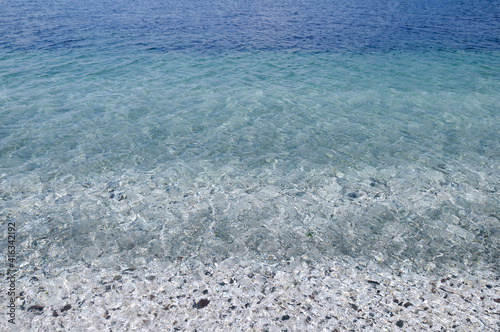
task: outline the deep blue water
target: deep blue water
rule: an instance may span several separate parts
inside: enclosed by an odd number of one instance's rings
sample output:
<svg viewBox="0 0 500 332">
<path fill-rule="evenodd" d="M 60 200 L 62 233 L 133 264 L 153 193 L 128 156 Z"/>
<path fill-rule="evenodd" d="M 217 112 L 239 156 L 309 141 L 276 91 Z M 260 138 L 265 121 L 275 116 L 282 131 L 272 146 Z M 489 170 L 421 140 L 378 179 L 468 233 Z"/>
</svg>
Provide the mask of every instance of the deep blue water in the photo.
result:
<svg viewBox="0 0 500 332">
<path fill-rule="evenodd" d="M 17 221 L 20 260 L 28 264 L 24 268 L 59 267 L 82 261 L 98 266 L 145 264 L 152 259 L 175 260 L 178 256 L 217 260 L 233 255 L 248 255 L 257 259 L 333 259 L 346 255 L 371 259 L 386 266 L 433 270 L 447 267 L 498 269 L 500 226 L 500 7 L 497 1 L 75 1 L 2 1 L 0 9 L 0 221 Z"/>
<path fill-rule="evenodd" d="M 451 0 L 391 1 L 374 1 L 364 0 L 342 1 L 297 0 L 287 1 L 247 1 L 213 0 L 183 1 L 179 0 L 157 1 L 133 1 L 129 0 L 107 1 L 15 1 L 1 2 L 0 37 L 0 47 L 5 50 L 62 49 L 85 48 L 98 51 L 113 49 L 170 51 L 179 50 L 218 52 L 232 50 L 344 51 L 357 52 L 408 50 L 498 50 L 500 46 L 500 7 L 498 1 L 490 0 L 459 1 Z"/>
</svg>

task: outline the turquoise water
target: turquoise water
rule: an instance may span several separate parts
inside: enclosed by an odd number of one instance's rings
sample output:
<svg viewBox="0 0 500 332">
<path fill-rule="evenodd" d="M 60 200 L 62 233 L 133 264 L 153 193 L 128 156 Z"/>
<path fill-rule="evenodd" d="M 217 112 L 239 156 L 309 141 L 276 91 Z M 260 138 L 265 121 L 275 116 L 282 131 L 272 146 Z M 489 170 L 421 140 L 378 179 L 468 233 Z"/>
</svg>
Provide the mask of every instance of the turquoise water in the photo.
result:
<svg viewBox="0 0 500 332">
<path fill-rule="evenodd" d="M 213 55 L 177 53 L 161 54 L 145 52 L 141 54 L 64 54 L 40 51 L 33 54 L 10 54 L 2 57 L 2 101 L 3 117 L 1 154 L 7 173 L 42 172 L 48 180 L 69 173 L 78 176 L 100 171 L 103 167 L 118 172 L 129 168 L 150 169 L 165 167 L 178 160 L 194 164 L 206 163 L 215 168 L 230 164 L 242 170 L 251 170 L 273 162 L 275 168 L 285 171 L 305 167 L 315 168 L 332 167 L 341 170 L 397 165 L 411 163 L 432 167 L 440 163 L 485 164 L 494 165 L 499 155 L 498 95 L 500 59 L 498 53 L 454 52 L 343 54 L 322 53 L 298 54 L 270 52 L 217 54 Z"/>
<path fill-rule="evenodd" d="M 95 8 L 78 2 L 77 6 L 32 3 L 12 4 L 0 27 L 6 32 L 0 42 L 0 215 L 3 222 L 17 222 L 20 266 L 54 268 L 83 261 L 96 266 L 139 265 L 155 259 L 172 260 L 187 256 L 205 260 L 218 260 L 238 254 L 264 260 L 297 259 L 328 260 L 346 256 L 364 257 L 392 268 L 436 269 L 450 267 L 465 269 L 498 269 L 499 248 L 500 128 L 500 63 L 496 11 L 479 2 L 467 11 L 467 5 L 439 7 L 434 14 L 409 4 L 373 14 L 364 6 L 335 7 L 337 17 L 317 4 L 301 12 L 301 5 L 282 7 L 275 4 L 246 5 L 239 9 L 222 5 L 198 11 L 178 3 L 169 15 L 165 5 L 151 6 L 141 2 L 119 9 L 105 2 Z M 450 8 L 461 14 L 454 19 L 445 15 Z M 398 12 L 415 13 L 392 21 Z M 476 22 L 475 29 L 460 25 L 466 21 Z M 309 26 L 303 22 L 308 16 L 318 19 Z M 337 40 L 327 32 L 338 28 Z M 365 17 L 366 26 L 353 18 Z M 308 29 L 310 36 L 296 37 Z M 281 22 L 294 13 L 299 17 Z M 21 11 L 31 13 L 21 20 Z"/>
</svg>

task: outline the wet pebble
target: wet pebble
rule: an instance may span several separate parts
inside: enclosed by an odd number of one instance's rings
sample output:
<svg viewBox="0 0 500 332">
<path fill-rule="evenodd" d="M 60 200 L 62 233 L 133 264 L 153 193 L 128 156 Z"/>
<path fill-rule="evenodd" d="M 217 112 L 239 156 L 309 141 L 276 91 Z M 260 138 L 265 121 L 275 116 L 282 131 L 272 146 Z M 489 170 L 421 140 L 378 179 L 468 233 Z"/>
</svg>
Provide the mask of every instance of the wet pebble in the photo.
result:
<svg viewBox="0 0 500 332">
<path fill-rule="evenodd" d="M 205 308 L 210 302 L 208 299 L 200 299 L 198 302 L 193 305 L 194 308 L 199 309 Z"/>
</svg>

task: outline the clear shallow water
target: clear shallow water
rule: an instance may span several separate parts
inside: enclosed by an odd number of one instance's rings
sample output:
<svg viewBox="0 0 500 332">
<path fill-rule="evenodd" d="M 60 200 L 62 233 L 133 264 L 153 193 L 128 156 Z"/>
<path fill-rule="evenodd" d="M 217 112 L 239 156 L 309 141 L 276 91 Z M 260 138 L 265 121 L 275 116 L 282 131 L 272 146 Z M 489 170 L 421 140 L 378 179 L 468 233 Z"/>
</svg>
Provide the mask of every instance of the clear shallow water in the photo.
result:
<svg viewBox="0 0 500 332">
<path fill-rule="evenodd" d="M 486 0 L 470 4 L 424 3 L 331 4 L 326 7 L 313 2 L 231 4 L 205 1 L 196 6 L 179 2 L 155 3 L 134 2 L 110 3 L 75 2 L 67 5 L 26 2 L 2 4 L 7 13 L 0 22 L 0 113 L 0 188 L 3 220 L 17 220 L 22 261 L 31 266 L 64 266 L 80 260 L 100 266 L 119 263 L 142 264 L 152 259 L 176 259 L 180 255 L 219 260 L 230 255 L 250 255 L 264 259 L 331 259 L 345 255 L 366 257 L 395 268 L 402 265 L 427 269 L 447 267 L 496 269 L 499 249 L 500 56 L 498 38 L 498 9 Z"/>
</svg>

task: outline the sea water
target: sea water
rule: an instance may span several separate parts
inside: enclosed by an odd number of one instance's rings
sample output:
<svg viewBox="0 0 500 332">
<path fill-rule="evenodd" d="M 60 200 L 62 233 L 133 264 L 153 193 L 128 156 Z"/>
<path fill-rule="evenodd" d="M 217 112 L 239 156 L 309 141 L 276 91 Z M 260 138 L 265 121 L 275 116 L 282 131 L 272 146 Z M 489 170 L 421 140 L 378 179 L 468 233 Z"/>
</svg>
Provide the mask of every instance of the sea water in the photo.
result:
<svg viewBox="0 0 500 332">
<path fill-rule="evenodd" d="M 495 1 L 298 1 L 131 1 L 73 1 L 3 1 L 0 6 L 0 217 L 6 231 L 8 222 L 16 222 L 18 262 L 24 270 L 61 268 L 82 261 L 97 267 L 146 264 L 153 260 L 197 259 L 215 261 L 232 256 L 248 256 L 258 260 L 328 260 L 359 256 L 392 268 L 436 269 L 446 268 L 498 270 L 500 246 L 500 8 Z"/>
</svg>

